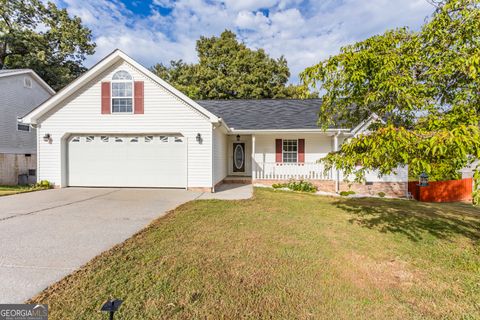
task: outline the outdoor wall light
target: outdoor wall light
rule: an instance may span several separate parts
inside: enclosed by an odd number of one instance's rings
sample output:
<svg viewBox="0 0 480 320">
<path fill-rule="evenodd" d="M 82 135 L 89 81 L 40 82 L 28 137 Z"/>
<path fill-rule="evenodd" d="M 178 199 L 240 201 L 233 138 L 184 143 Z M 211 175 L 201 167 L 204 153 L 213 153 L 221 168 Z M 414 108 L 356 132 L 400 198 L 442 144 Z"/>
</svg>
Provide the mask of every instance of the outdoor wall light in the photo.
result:
<svg viewBox="0 0 480 320">
<path fill-rule="evenodd" d="M 50 142 L 51 140 L 51 135 L 48 133 L 43 136 L 43 141 L 46 142 Z"/>
<path fill-rule="evenodd" d="M 114 319 L 114 314 L 119 308 L 123 301 L 119 299 L 115 299 L 113 300 L 109 300 L 101 307 L 101 311 L 104 312 L 109 312 L 109 319 L 112 320 Z"/>
<path fill-rule="evenodd" d="M 240 141 L 240 135 L 237 135 L 236 138 L 237 142 Z"/>
<path fill-rule="evenodd" d="M 197 133 L 196 137 L 196 141 L 199 143 L 203 142 L 202 141 L 202 138 L 200 133 Z"/>
<path fill-rule="evenodd" d="M 424 172 L 422 172 L 419 177 L 419 186 L 424 187 L 429 185 L 428 182 L 428 175 Z"/>
</svg>

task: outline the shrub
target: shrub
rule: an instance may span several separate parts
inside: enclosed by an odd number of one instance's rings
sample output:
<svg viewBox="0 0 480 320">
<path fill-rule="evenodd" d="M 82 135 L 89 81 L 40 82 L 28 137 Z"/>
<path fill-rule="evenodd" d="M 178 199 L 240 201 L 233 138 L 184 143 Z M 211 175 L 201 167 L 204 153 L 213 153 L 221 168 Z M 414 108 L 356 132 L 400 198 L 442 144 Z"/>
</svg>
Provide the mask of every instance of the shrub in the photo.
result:
<svg viewBox="0 0 480 320">
<path fill-rule="evenodd" d="M 350 190 L 348 191 L 341 191 L 340 194 L 341 196 L 345 196 L 346 197 L 350 195 L 354 195 L 355 193 L 354 191 Z"/>
<path fill-rule="evenodd" d="M 378 196 L 382 198 L 385 197 L 386 194 L 384 192 L 380 192 L 379 191 Z"/>
<path fill-rule="evenodd" d="M 304 192 L 316 192 L 317 190 L 316 186 L 312 184 L 312 183 L 308 181 L 301 180 L 299 181 L 291 181 L 287 184 L 287 188 L 291 189 L 289 190 Z"/>
<path fill-rule="evenodd" d="M 52 184 L 47 180 L 42 180 L 39 182 L 37 182 L 36 187 L 48 189 L 52 188 Z"/>
<path fill-rule="evenodd" d="M 317 190 L 316 186 L 314 185 L 310 182 L 302 180 L 298 181 L 293 180 L 287 183 L 281 183 L 271 184 L 274 189 L 284 188 L 288 188 L 288 189 L 293 191 L 308 192 L 316 192 Z"/>
</svg>

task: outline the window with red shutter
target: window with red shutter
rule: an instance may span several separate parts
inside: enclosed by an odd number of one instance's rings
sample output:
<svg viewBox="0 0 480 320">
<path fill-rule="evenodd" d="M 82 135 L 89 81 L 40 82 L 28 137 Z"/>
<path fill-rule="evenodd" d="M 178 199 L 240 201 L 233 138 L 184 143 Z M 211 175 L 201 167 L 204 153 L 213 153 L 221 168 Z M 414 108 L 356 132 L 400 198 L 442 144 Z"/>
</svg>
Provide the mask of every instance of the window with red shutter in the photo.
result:
<svg viewBox="0 0 480 320">
<path fill-rule="evenodd" d="M 111 99 L 110 86 L 110 82 L 102 82 L 101 85 L 101 114 L 110 114 L 111 112 L 111 107 L 110 103 Z"/>
<path fill-rule="evenodd" d="M 305 139 L 298 139 L 298 163 L 304 163 L 305 161 Z"/>
<path fill-rule="evenodd" d="M 135 81 L 134 84 L 134 113 L 137 114 L 144 114 L 144 82 L 142 81 Z"/>
<path fill-rule="evenodd" d="M 276 161 L 277 163 L 281 163 L 283 162 L 282 151 L 282 139 L 277 139 L 275 140 L 276 150 Z"/>
</svg>

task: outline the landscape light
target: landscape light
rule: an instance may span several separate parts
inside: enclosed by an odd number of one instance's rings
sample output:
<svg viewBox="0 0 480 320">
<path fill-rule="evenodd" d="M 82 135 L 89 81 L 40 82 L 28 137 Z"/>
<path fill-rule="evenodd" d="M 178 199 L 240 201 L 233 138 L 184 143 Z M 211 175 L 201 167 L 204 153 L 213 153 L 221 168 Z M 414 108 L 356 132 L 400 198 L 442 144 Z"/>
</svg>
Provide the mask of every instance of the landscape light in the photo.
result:
<svg viewBox="0 0 480 320">
<path fill-rule="evenodd" d="M 109 319 L 112 320 L 114 319 L 114 314 L 119 308 L 123 301 L 119 299 L 112 299 L 114 300 L 109 300 L 101 307 L 101 311 L 104 312 L 109 312 Z"/>
</svg>

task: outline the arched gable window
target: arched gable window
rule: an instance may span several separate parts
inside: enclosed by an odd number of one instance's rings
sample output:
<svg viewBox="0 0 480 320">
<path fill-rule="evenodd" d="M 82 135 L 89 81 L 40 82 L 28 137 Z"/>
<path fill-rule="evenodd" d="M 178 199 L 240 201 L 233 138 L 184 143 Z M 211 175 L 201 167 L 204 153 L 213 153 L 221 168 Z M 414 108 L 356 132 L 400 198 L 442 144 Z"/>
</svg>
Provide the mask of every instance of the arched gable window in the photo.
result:
<svg viewBox="0 0 480 320">
<path fill-rule="evenodd" d="M 133 113 L 133 79 L 131 75 L 126 71 L 120 70 L 113 75 L 111 84 L 112 88 L 111 93 L 112 91 L 111 97 L 112 113 Z"/>
</svg>

